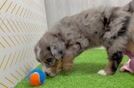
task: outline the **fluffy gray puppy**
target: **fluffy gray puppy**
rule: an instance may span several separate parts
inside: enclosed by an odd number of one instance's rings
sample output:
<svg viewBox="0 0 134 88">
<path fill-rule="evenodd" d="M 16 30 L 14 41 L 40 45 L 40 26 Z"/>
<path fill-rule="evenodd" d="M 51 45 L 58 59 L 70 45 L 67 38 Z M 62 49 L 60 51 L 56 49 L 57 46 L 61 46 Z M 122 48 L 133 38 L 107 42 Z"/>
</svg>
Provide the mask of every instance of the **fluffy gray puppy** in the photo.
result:
<svg viewBox="0 0 134 88">
<path fill-rule="evenodd" d="M 87 10 L 75 15 L 66 17 L 62 19 L 53 27 L 47 31 L 39 41 L 35 47 L 36 60 L 37 59 L 42 65 L 44 71 L 50 76 L 54 76 L 62 70 L 69 71 L 72 69 L 73 63 L 74 58 L 82 52 L 87 49 L 96 47 L 103 46 L 106 48 L 108 56 L 108 61 L 109 61 L 107 65 L 104 69 L 99 71 L 98 73 L 102 75 L 110 75 L 115 73 L 121 61 L 123 56 L 122 52 L 126 49 L 126 45 L 127 45 L 130 38 L 130 35 L 132 35 L 132 33 L 128 32 L 128 28 L 131 16 L 130 12 L 118 7 L 106 7 L 108 8 L 103 8 L 91 9 Z"/>
</svg>

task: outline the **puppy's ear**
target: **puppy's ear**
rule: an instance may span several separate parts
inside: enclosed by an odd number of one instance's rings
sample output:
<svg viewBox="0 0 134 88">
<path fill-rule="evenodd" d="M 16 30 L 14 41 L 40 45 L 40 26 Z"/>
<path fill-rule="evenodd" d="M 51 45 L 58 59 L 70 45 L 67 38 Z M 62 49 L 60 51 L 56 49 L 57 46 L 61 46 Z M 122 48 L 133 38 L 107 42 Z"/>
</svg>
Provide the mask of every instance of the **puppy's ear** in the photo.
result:
<svg viewBox="0 0 134 88">
<path fill-rule="evenodd" d="M 57 42 L 50 45 L 50 49 L 53 56 L 57 59 L 62 59 L 65 51 L 65 46 L 64 42 L 60 41 Z"/>
</svg>

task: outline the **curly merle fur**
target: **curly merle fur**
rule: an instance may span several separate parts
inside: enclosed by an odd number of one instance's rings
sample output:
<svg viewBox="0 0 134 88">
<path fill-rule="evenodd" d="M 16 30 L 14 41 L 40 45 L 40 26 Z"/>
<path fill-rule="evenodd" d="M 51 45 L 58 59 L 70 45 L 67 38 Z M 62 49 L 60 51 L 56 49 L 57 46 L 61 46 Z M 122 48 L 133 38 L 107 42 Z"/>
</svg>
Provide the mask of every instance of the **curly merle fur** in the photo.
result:
<svg viewBox="0 0 134 88">
<path fill-rule="evenodd" d="M 133 30 L 133 34 L 130 28 L 130 23 L 132 14 L 132 10 L 124 10 L 124 8 L 128 8 L 126 6 L 124 7 L 113 7 L 99 8 L 91 9 L 87 10 L 75 15 L 65 17 L 55 24 L 55 26 L 48 30 L 39 41 L 36 45 L 35 50 L 36 58 L 43 66 L 43 68 L 49 76 L 54 76 L 62 70 L 63 70 L 67 71 L 72 69 L 73 61 L 75 57 L 85 50 L 91 48 L 96 47 L 103 46 L 107 49 L 109 63 L 108 64 L 104 70 L 99 72 L 100 74 L 105 75 L 114 74 L 116 70 L 122 59 L 123 54 L 122 53 L 126 48 L 126 46 L 129 40 L 132 39 L 134 31 Z"/>
</svg>

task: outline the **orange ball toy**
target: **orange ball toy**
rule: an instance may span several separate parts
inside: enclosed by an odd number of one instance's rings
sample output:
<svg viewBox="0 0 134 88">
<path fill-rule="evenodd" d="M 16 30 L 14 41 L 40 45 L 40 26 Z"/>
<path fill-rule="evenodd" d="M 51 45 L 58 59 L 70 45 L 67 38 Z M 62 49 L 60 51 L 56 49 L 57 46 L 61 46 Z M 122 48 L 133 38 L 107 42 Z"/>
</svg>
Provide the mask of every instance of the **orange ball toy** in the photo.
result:
<svg viewBox="0 0 134 88">
<path fill-rule="evenodd" d="M 44 83 L 46 78 L 46 75 L 44 71 L 43 73 L 43 71 L 39 69 L 36 69 L 32 71 L 29 76 L 29 81 L 30 85 L 34 86 L 38 86 Z"/>
</svg>

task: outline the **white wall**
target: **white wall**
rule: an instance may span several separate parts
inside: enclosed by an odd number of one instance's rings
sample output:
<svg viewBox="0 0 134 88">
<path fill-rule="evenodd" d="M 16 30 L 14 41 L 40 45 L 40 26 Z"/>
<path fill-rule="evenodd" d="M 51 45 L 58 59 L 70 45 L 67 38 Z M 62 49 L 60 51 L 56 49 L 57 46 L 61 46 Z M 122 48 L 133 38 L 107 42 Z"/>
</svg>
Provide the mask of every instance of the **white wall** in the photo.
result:
<svg viewBox="0 0 134 88">
<path fill-rule="evenodd" d="M 61 19 L 61 18 L 65 16 L 74 14 L 86 9 L 97 7 L 102 6 L 121 6 L 129 2 L 130 1 L 132 0 L 45 0 L 46 4 L 46 10 L 48 25 L 48 27 L 50 27 L 56 23 L 54 22 L 56 22 Z"/>
<path fill-rule="evenodd" d="M 132 0 L 110 0 L 112 6 L 121 6 L 125 5 L 125 4 L 130 2 Z"/>
</svg>

